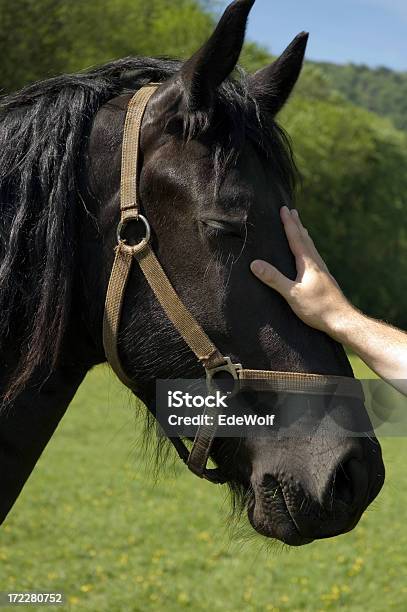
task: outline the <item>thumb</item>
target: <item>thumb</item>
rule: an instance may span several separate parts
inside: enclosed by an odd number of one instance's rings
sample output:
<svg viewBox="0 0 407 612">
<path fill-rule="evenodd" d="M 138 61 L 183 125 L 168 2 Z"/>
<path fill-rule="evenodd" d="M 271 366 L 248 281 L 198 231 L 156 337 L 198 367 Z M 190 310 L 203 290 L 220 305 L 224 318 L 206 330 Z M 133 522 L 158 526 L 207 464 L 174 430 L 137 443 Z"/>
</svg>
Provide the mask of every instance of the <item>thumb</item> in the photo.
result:
<svg viewBox="0 0 407 612">
<path fill-rule="evenodd" d="M 280 272 L 279 270 L 265 261 L 257 260 L 251 263 L 251 270 L 255 276 L 264 283 L 278 292 L 284 297 L 288 296 L 290 290 L 294 283 Z"/>
</svg>

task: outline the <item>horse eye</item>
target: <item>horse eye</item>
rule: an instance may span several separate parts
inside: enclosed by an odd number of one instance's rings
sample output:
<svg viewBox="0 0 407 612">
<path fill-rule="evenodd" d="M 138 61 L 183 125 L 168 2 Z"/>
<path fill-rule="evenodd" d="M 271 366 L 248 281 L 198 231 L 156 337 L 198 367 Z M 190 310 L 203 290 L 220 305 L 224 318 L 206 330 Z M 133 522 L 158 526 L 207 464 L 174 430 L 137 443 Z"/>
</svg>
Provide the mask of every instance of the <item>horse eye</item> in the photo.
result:
<svg viewBox="0 0 407 612">
<path fill-rule="evenodd" d="M 206 220 L 201 220 L 201 224 L 206 228 L 208 232 L 210 237 L 217 237 L 221 235 L 243 239 L 244 237 L 244 226 L 241 224 L 236 222 L 213 220 L 215 219 L 204 219 Z"/>
<path fill-rule="evenodd" d="M 179 136 L 183 134 L 184 125 L 182 117 L 179 115 L 175 115 L 168 120 L 165 126 L 165 132 L 172 135 Z"/>
</svg>

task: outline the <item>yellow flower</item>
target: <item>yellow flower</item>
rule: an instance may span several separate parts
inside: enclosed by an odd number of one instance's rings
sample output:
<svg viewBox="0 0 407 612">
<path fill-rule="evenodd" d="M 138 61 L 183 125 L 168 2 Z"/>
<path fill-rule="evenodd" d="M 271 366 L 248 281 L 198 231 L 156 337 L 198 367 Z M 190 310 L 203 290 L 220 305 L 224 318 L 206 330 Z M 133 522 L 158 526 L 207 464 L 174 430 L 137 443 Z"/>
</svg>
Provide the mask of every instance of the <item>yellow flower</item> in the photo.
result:
<svg viewBox="0 0 407 612">
<path fill-rule="evenodd" d="M 354 563 L 348 573 L 349 576 L 353 576 L 359 573 L 362 569 L 364 562 L 363 558 L 359 557 L 357 557 Z"/>
<path fill-rule="evenodd" d="M 247 602 L 251 600 L 253 593 L 254 592 L 250 589 L 249 589 L 244 593 L 243 597 L 245 602 L 246 601 Z"/>
<path fill-rule="evenodd" d="M 190 599 L 187 593 L 183 592 L 179 593 L 179 594 L 177 598 L 178 602 L 182 604 L 186 604 L 190 602 Z"/>
<path fill-rule="evenodd" d="M 330 592 L 325 594 L 321 595 L 321 600 L 327 602 L 327 603 L 337 601 L 340 597 L 341 592 L 340 588 L 336 585 L 333 585 Z"/>
<path fill-rule="evenodd" d="M 126 565 L 128 562 L 128 554 L 124 553 L 120 556 L 119 563 L 121 565 Z"/>
</svg>

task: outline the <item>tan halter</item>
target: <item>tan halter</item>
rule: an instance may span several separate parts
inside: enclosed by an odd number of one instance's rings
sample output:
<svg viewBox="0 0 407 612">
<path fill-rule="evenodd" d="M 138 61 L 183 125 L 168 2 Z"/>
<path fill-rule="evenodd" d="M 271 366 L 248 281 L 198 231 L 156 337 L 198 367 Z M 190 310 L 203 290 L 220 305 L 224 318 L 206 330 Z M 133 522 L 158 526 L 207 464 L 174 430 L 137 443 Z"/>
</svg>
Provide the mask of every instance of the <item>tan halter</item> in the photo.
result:
<svg viewBox="0 0 407 612">
<path fill-rule="evenodd" d="M 239 364 L 233 364 L 230 358 L 222 355 L 180 299 L 150 246 L 151 231 L 149 222 L 140 212 L 138 187 L 139 175 L 139 145 L 142 121 L 148 102 L 159 86 L 158 84 L 151 84 L 140 89 L 129 102 L 124 131 L 122 158 L 121 197 L 121 217 L 117 232 L 117 247 L 106 298 L 103 329 L 103 342 L 107 360 L 121 381 L 132 390 L 136 385 L 126 374 L 122 366 L 118 350 L 118 339 L 123 302 L 126 288 L 133 262 L 137 262 L 166 315 L 205 369 L 208 382 L 212 381 L 215 375 L 225 371 L 238 381 L 263 381 L 276 390 L 285 390 L 289 388 L 295 391 L 310 392 L 332 383 L 336 377 L 310 374 L 252 370 L 245 369 Z M 211 470 L 206 468 L 216 431 L 216 426 L 203 425 L 199 429 L 190 452 L 180 438 L 170 438 L 180 457 L 195 474 L 214 483 L 224 483 L 226 480 L 218 469 Z M 124 228 L 131 222 L 142 223 L 145 228 L 145 236 L 141 242 L 134 246 L 127 245 L 122 236 Z"/>
</svg>

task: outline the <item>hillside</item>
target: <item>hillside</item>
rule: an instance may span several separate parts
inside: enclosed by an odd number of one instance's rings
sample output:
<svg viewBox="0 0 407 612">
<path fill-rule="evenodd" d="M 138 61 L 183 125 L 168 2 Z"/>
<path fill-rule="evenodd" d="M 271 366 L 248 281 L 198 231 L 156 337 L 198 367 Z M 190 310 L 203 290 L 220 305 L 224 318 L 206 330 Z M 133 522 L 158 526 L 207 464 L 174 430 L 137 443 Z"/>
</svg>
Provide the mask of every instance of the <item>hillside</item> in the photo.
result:
<svg viewBox="0 0 407 612">
<path fill-rule="evenodd" d="M 300 83 L 300 89 L 304 95 L 318 99 L 335 96 L 336 92 L 352 103 L 391 120 L 396 128 L 407 131 L 407 72 L 397 72 L 385 67 L 373 69 L 366 66 L 353 64 L 341 65 L 325 62 L 307 61 L 305 70 Z M 247 43 L 240 62 L 251 73 L 274 59 L 267 49 L 254 43 Z"/>
<path fill-rule="evenodd" d="M 348 100 L 357 105 L 361 106 L 382 116 L 390 118 L 397 128 L 407 131 L 407 72 L 397 72 L 384 67 L 372 69 L 364 65 L 349 64 L 345 65 L 338 65 L 330 63 L 318 63 L 316 64 L 328 78 L 333 88 L 343 94 Z"/>
</svg>

